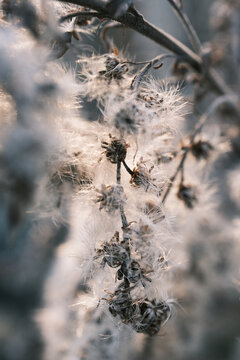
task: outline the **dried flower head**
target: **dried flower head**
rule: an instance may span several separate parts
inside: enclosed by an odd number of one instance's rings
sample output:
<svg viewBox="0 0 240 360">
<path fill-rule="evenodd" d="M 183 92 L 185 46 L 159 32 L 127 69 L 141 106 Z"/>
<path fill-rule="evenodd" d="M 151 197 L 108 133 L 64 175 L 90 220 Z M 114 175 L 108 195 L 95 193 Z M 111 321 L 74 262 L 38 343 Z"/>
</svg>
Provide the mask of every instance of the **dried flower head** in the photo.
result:
<svg viewBox="0 0 240 360">
<path fill-rule="evenodd" d="M 169 318 L 170 314 L 170 306 L 165 302 L 157 302 L 154 299 L 150 301 L 146 299 L 146 300 L 138 302 L 135 309 L 133 319 L 132 326 L 137 332 L 146 334 L 152 336 L 156 335 L 159 331 L 164 322 Z"/>
<path fill-rule="evenodd" d="M 150 174 L 153 167 L 149 169 L 148 169 L 146 165 L 143 161 L 141 161 L 136 165 L 138 166 L 133 169 L 133 173 L 131 177 L 130 183 L 140 187 L 142 187 L 147 191 L 151 183 L 151 179 Z"/>
<path fill-rule="evenodd" d="M 100 257 L 98 256 L 103 256 L 102 265 L 104 267 L 106 263 L 111 267 L 114 268 L 121 266 L 121 265 L 128 255 L 120 240 L 118 231 L 116 231 L 114 235 L 108 243 L 104 244 L 101 248 L 97 250 L 97 254 L 96 258 Z"/>
<path fill-rule="evenodd" d="M 134 330 L 139 333 L 143 333 L 152 336 L 156 335 L 159 331 L 162 325 L 167 321 L 171 314 L 171 308 L 167 303 L 163 301 L 157 302 L 155 299 L 151 300 L 146 299 L 144 300 L 133 300 L 131 295 L 131 291 L 135 287 L 129 287 L 126 282 L 122 282 L 114 293 L 111 297 L 109 301 L 109 310 L 111 314 L 115 317 L 118 315 L 124 323 L 131 325 Z"/>
<path fill-rule="evenodd" d="M 130 294 L 129 288 L 126 288 L 125 284 L 123 281 L 118 287 L 109 301 L 109 311 L 115 318 L 118 314 L 123 322 L 128 324 L 132 318 L 133 317 L 134 309 L 132 301 L 132 298 Z"/>
<path fill-rule="evenodd" d="M 116 164 L 116 163 L 124 161 L 126 157 L 128 145 L 125 141 L 124 139 L 120 139 L 113 137 L 110 135 L 109 135 L 111 142 L 102 141 L 102 148 L 106 149 L 105 152 L 107 159 L 112 163 Z"/>
<path fill-rule="evenodd" d="M 109 55 L 106 59 L 105 63 L 106 69 L 107 70 L 103 70 L 99 71 L 99 75 L 102 76 L 103 76 L 110 81 L 113 79 L 116 80 L 122 80 L 125 73 L 128 72 L 128 68 L 127 64 L 122 61 L 114 55 Z"/>
<path fill-rule="evenodd" d="M 126 258 L 121 265 L 121 266 L 117 273 L 117 279 L 120 280 L 125 279 L 131 283 L 136 283 L 141 280 L 141 284 L 145 287 L 145 284 L 144 279 L 150 282 L 151 282 L 151 279 L 146 276 L 145 275 L 140 265 L 137 261 Z"/>
</svg>

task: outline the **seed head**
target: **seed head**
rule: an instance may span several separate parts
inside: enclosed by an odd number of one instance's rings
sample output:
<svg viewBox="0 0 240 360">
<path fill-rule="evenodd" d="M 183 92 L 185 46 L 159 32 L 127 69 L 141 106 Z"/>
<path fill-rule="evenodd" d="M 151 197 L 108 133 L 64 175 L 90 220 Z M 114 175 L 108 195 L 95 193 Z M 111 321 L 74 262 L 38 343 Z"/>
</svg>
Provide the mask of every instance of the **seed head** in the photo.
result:
<svg viewBox="0 0 240 360">
<path fill-rule="evenodd" d="M 102 76 L 103 76 L 110 81 L 113 79 L 117 80 L 121 80 L 123 79 L 123 75 L 128 71 L 128 67 L 126 63 L 124 63 L 114 55 L 109 55 L 106 59 L 105 63 L 106 69 L 106 70 L 99 71 L 99 75 Z"/>
<path fill-rule="evenodd" d="M 133 173 L 131 177 L 130 183 L 140 187 L 145 187 L 143 188 L 147 191 L 150 185 L 150 174 L 151 168 L 149 171 L 145 165 L 141 163 L 138 163 L 136 168 L 133 169 Z"/>
<path fill-rule="evenodd" d="M 168 304 L 164 302 L 160 302 L 158 303 L 154 300 L 149 301 L 148 299 L 137 303 L 134 315 L 133 320 L 132 326 L 137 332 L 147 334 L 151 336 L 156 335 L 159 331 L 163 323 L 169 318 L 170 312 L 170 308 Z"/>
<path fill-rule="evenodd" d="M 111 140 L 111 142 L 107 143 L 109 142 L 102 141 L 102 148 L 106 149 L 105 152 L 107 159 L 112 163 L 116 164 L 116 163 L 124 161 L 126 157 L 128 145 L 125 141 L 124 139 L 118 139 L 109 135 Z"/>
</svg>

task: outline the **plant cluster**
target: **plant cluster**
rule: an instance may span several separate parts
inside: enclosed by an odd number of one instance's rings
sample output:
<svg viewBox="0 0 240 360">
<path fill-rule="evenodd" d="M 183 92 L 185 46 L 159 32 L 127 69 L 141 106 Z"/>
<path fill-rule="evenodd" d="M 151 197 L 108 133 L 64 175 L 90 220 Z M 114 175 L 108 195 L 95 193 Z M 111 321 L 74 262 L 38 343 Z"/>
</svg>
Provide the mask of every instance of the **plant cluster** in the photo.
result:
<svg viewBox="0 0 240 360">
<path fill-rule="evenodd" d="M 226 71 L 228 61 L 239 77 L 239 64 L 229 56 L 225 56 L 225 50 L 236 51 L 235 45 L 229 46 L 230 33 L 236 29 L 234 11 L 239 11 L 239 1 L 215 1 L 212 9 L 215 34 L 212 43 L 202 45 L 184 9 L 182 1 L 168 0 L 184 27 L 191 43 L 192 50 L 148 22 L 137 9 L 137 2 L 126 0 L 1 0 L 0 5 L 0 118 L 2 131 L 0 135 L 0 261 L 3 265 L 0 274 L 0 327 L 0 359 L 13 360 L 33 359 L 46 360 L 104 359 L 129 358 L 137 352 L 131 339 L 145 335 L 146 341 L 142 354 L 149 351 L 149 339 L 160 333 L 163 326 L 171 332 L 167 345 L 160 350 L 160 358 L 179 359 L 237 360 L 239 353 L 233 341 L 239 335 L 240 321 L 230 322 L 239 311 L 236 289 L 232 286 L 232 278 L 238 278 L 238 266 L 235 261 L 239 248 L 237 237 L 239 225 L 232 217 L 222 233 L 218 223 L 228 223 L 219 209 L 222 200 L 216 183 L 214 187 L 210 180 L 216 164 L 226 161 L 226 152 L 236 153 L 239 130 L 239 99 L 234 91 L 239 85 L 236 80 L 231 89 L 213 66 Z M 169 51 L 146 61 L 134 61 L 115 47 L 109 36 L 110 29 L 130 28 L 151 39 Z M 96 37 L 98 33 L 106 50 L 104 54 L 98 54 L 84 43 L 86 36 Z M 227 178 L 231 200 L 240 209 L 239 199 L 235 200 L 238 167 Z M 172 76 L 163 80 L 155 79 L 168 61 L 172 67 Z M 177 307 L 178 298 L 191 313 L 187 319 Z M 72 70 L 67 63 L 67 55 L 77 55 Z M 209 329 L 207 317 L 222 326 L 215 326 L 213 334 Z M 221 317 L 227 324 L 227 334 L 223 331 Z M 216 344 L 222 338 L 223 355 Z M 71 261 L 66 260 L 68 253 L 75 255 Z M 88 112 L 89 105 L 96 110 Z M 199 320 L 193 327 L 194 317 Z M 223 317 L 219 312 L 221 302 Z"/>
</svg>

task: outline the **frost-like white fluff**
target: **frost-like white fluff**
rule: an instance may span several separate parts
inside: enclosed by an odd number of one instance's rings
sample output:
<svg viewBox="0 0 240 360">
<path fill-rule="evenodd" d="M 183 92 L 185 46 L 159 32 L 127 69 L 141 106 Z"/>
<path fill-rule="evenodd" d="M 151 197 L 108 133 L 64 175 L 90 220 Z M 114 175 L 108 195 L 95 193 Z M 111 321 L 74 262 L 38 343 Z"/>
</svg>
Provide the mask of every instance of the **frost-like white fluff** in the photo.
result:
<svg viewBox="0 0 240 360">
<path fill-rule="evenodd" d="M 166 203 L 162 203 L 163 195 L 170 183 L 185 149 L 193 145 L 185 138 L 184 119 L 189 110 L 179 88 L 146 76 L 138 85 L 138 89 L 132 89 L 131 85 L 137 70 L 116 50 L 111 54 L 79 58 L 80 72 L 77 74 L 55 60 L 50 44 L 70 47 L 71 39 L 66 46 L 61 36 L 66 33 L 72 37 L 74 31 L 91 31 L 95 28 L 89 24 L 82 30 L 80 25 L 72 20 L 59 25 L 58 20 L 70 11 L 80 10 L 77 6 L 65 6 L 56 1 L 52 4 L 38 1 L 38 10 L 45 20 L 45 29 L 40 42 L 29 35 L 26 29 L 10 25 L 0 30 L 0 76 L 1 88 L 0 97 L 4 102 L 0 109 L 8 140 L 1 142 L 1 159 L 4 165 L 0 175 L 27 182 L 32 190 L 31 206 L 26 209 L 34 218 L 49 217 L 56 223 L 65 223 L 68 228 L 67 244 L 60 246 L 44 289 L 44 304 L 36 316 L 45 342 L 45 359 L 75 360 L 80 356 L 89 360 L 113 358 L 118 351 L 120 359 L 127 350 L 126 341 L 130 343 L 134 331 L 155 335 L 173 314 L 174 277 L 180 268 L 188 261 L 183 242 L 197 227 L 200 220 L 209 226 L 214 216 L 214 196 L 216 190 L 202 174 L 209 150 L 209 160 L 213 162 L 222 143 L 209 130 L 195 138 L 195 151 L 190 150 L 184 168 L 184 174 L 178 173 Z M 91 122 L 82 115 L 81 100 L 96 100 L 101 113 L 99 121 Z M 55 16 L 55 21 L 51 24 L 50 16 Z M 229 179 L 234 190 L 236 185 Z M 199 144 L 206 146 L 199 150 Z"/>
</svg>

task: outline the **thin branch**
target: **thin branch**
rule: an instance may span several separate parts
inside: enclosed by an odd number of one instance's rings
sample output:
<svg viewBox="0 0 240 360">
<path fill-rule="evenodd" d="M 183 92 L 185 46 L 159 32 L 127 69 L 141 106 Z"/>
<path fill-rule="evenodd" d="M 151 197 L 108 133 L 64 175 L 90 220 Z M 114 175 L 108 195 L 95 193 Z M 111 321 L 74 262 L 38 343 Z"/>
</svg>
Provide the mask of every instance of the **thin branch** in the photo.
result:
<svg viewBox="0 0 240 360">
<path fill-rule="evenodd" d="M 201 43 L 199 38 L 187 15 L 186 14 L 183 10 L 183 8 L 177 5 L 177 3 L 173 0 L 167 0 L 171 5 L 174 9 L 175 12 L 179 18 L 183 25 L 185 29 L 189 39 L 195 51 L 200 55 L 201 53 Z"/>
<path fill-rule="evenodd" d="M 67 0 L 59 0 L 57 1 L 70 3 L 82 6 L 88 8 L 90 8 L 97 11 L 102 12 L 106 9 L 105 8 L 106 3 L 102 0 Z"/>
<path fill-rule="evenodd" d="M 84 11 L 80 12 L 77 12 L 71 13 L 61 17 L 59 21 L 60 24 L 68 20 L 70 20 L 74 18 L 75 17 L 81 17 L 85 18 L 90 19 L 93 17 L 103 18 L 104 16 L 98 12 L 91 11 Z"/>
<path fill-rule="evenodd" d="M 142 79 L 150 69 L 152 67 L 159 62 L 167 58 L 176 57 L 176 55 L 174 54 L 163 54 L 149 61 L 147 65 L 135 76 L 131 84 L 131 89 L 136 90 L 138 87 Z M 160 65 L 162 65 L 161 63 Z"/>
<path fill-rule="evenodd" d="M 124 28 L 125 26 L 117 22 L 113 22 L 103 27 L 103 29 L 101 33 L 101 38 L 105 45 L 107 51 L 109 52 L 111 48 L 111 42 L 108 40 L 106 35 L 108 30 L 113 29 L 120 28 Z"/>
<path fill-rule="evenodd" d="M 128 166 L 125 161 L 124 159 L 122 162 L 124 166 L 128 173 L 132 176 L 134 173 Z"/>
<path fill-rule="evenodd" d="M 196 137 L 201 131 L 203 127 L 208 120 L 209 118 L 219 107 L 220 106 L 224 104 L 230 104 L 235 107 L 236 97 L 226 95 L 218 98 L 210 105 L 206 113 L 201 116 L 200 120 L 197 124 L 190 137 L 190 145 L 184 149 L 184 151 L 181 159 L 179 164 L 176 169 L 175 172 L 171 178 L 166 191 L 163 197 L 162 202 L 164 204 L 172 188 L 174 182 L 179 172 L 182 171 L 185 161 L 193 143 Z"/>
<path fill-rule="evenodd" d="M 90 8 L 101 13 L 106 17 L 110 18 L 119 22 L 132 29 L 149 38 L 161 46 L 165 47 L 172 52 L 183 58 L 183 60 L 187 62 L 197 71 L 201 73 L 202 67 L 202 62 L 201 58 L 186 46 L 169 34 L 163 30 L 156 27 L 150 23 L 145 20 L 141 14 L 139 14 L 135 11 L 138 15 L 134 15 L 134 13 L 129 10 L 128 12 L 118 18 L 114 18 L 114 16 L 107 12 L 105 7 L 106 3 L 101 0 L 58 0 L 58 1 L 67 3 L 71 3 Z M 222 95 L 234 95 L 233 91 L 229 88 L 222 78 L 211 68 L 206 74 L 206 78 L 216 92 Z"/>
<path fill-rule="evenodd" d="M 116 17 L 118 17 L 121 15 L 122 15 L 127 12 L 132 3 L 132 0 L 109 0 L 106 5 L 107 10 Z"/>
<path fill-rule="evenodd" d="M 124 210 L 123 204 L 121 200 L 119 205 L 120 209 L 120 212 L 122 224 L 123 229 L 126 229 L 128 226 L 128 224 Z M 119 189 L 121 189 L 120 184 L 121 186 L 121 161 L 118 161 L 117 164 L 117 184 L 119 185 Z M 122 190 L 118 190 L 121 191 L 122 193 Z"/>
<path fill-rule="evenodd" d="M 121 23 L 132 29 L 137 31 L 143 35 L 148 37 L 159 44 L 167 48 L 171 51 L 182 57 L 186 61 L 190 63 L 196 70 L 200 71 L 201 67 L 201 59 L 191 50 L 186 46 L 172 36 L 161 29 L 159 29 L 145 20 L 141 14 L 137 16 L 130 12 L 129 11 L 120 17 L 116 18 L 108 12 L 105 6 L 105 2 L 98 0 L 57 0 L 61 2 L 71 3 L 90 8 L 101 13 L 104 13 L 106 17 L 108 17 Z"/>
</svg>

